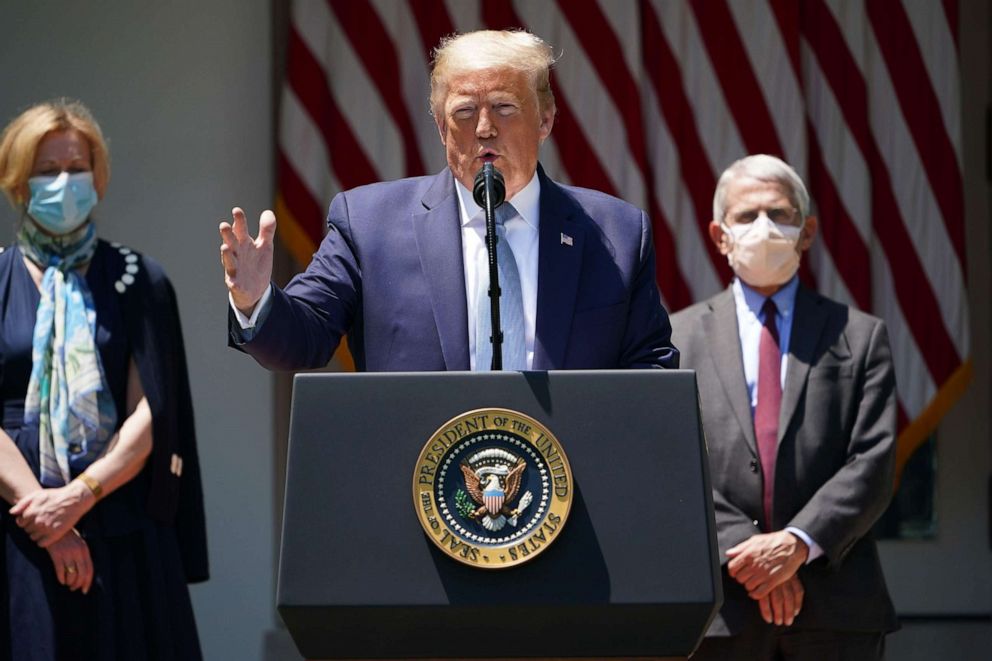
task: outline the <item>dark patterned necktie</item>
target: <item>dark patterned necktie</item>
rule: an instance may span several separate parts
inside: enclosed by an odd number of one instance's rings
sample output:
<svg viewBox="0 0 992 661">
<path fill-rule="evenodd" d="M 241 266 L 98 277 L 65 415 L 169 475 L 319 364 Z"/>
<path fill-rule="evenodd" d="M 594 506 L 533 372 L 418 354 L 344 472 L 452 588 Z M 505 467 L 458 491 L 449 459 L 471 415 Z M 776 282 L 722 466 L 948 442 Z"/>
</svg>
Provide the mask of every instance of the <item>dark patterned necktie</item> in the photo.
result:
<svg viewBox="0 0 992 661">
<path fill-rule="evenodd" d="M 778 429 L 782 393 L 781 384 L 781 357 L 778 332 L 776 322 L 777 309 L 773 299 L 767 298 L 762 308 L 765 317 L 761 333 L 759 347 L 758 391 L 754 417 L 755 432 L 763 479 L 763 496 L 764 528 L 766 532 L 772 530 L 772 520 Z"/>
</svg>

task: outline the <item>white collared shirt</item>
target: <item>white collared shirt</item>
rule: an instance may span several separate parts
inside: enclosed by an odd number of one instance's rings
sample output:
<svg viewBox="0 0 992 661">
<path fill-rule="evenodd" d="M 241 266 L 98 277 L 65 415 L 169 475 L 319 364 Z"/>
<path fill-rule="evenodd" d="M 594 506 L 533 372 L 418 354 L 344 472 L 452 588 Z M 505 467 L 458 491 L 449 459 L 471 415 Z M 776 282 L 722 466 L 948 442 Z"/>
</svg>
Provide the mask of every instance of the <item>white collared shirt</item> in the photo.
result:
<svg viewBox="0 0 992 661">
<path fill-rule="evenodd" d="M 506 201 L 512 204 L 517 214 L 504 222 L 507 241 L 514 255 L 520 278 L 525 330 L 526 365 L 529 370 L 533 366 L 536 326 L 536 312 L 538 273 L 540 184 L 536 171 L 529 183 L 511 199 Z M 478 305 L 489 306 L 489 297 L 479 295 L 478 288 L 480 280 L 488 270 L 488 258 L 485 243 L 485 217 L 483 211 L 475 202 L 471 192 L 456 179 L 461 227 L 463 265 L 465 281 L 470 363 L 471 370 L 475 368 L 476 358 L 475 335 Z"/>
</svg>

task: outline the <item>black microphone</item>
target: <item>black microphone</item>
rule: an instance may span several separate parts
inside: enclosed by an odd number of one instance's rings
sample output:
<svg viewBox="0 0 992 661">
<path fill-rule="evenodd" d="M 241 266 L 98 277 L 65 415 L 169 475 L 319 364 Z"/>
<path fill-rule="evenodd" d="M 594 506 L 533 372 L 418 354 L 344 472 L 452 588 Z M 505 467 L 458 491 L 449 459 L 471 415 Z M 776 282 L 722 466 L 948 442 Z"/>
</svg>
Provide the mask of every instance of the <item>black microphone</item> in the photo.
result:
<svg viewBox="0 0 992 661">
<path fill-rule="evenodd" d="M 497 240 L 495 210 L 505 199 L 505 184 L 502 174 L 493 166 L 492 162 L 485 162 L 474 178 L 473 197 L 477 205 L 484 209 L 486 221 L 486 233 L 485 240 L 487 251 L 490 284 L 488 293 L 490 300 L 490 307 L 492 355 L 491 369 L 497 371 L 502 369 L 502 345 L 503 337 L 500 318 L 500 293 L 496 246 Z M 476 305 L 482 305 L 480 300 Z"/>
<path fill-rule="evenodd" d="M 474 178 L 473 193 L 474 202 L 481 208 L 486 210 L 486 191 L 487 175 L 489 175 L 488 179 L 491 188 L 490 197 L 492 201 L 492 208 L 494 209 L 501 205 L 505 199 L 505 184 L 504 179 L 499 170 L 495 168 L 491 162 L 485 162 Z"/>
</svg>

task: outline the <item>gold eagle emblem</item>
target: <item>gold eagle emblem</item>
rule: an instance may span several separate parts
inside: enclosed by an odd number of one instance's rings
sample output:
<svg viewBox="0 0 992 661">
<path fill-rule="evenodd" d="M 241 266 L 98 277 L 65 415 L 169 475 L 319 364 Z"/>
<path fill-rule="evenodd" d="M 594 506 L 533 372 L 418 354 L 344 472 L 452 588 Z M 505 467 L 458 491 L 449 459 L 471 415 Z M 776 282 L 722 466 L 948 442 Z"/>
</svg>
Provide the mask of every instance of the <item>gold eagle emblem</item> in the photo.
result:
<svg viewBox="0 0 992 661">
<path fill-rule="evenodd" d="M 531 502 L 532 496 L 529 492 L 525 493 L 515 508 L 508 505 L 517 499 L 526 465 L 526 461 L 507 452 L 499 450 L 487 450 L 459 463 L 464 478 L 466 490 L 478 507 L 467 516 L 474 520 L 478 520 L 487 530 L 498 531 L 508 523 L 515 526 L 519 515 Z"/>
</svg>

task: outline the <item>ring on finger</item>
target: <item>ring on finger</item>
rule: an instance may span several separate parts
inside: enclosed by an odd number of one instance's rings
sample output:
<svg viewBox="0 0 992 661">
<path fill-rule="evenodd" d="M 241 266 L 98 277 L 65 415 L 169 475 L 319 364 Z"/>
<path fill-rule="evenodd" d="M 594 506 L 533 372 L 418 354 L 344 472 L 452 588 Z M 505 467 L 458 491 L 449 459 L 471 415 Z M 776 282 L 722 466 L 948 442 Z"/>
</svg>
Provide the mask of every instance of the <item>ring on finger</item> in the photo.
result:
<svg viewBox="0 0 992 661">
<path fill-rule="evenodd" d="M 77 570 L 76 566 L 72 565 L 71 566 L 67 565 L 65 568 L 65 572 L 68 574 L 72 574 L 77 572 Z"/>
</svg>

